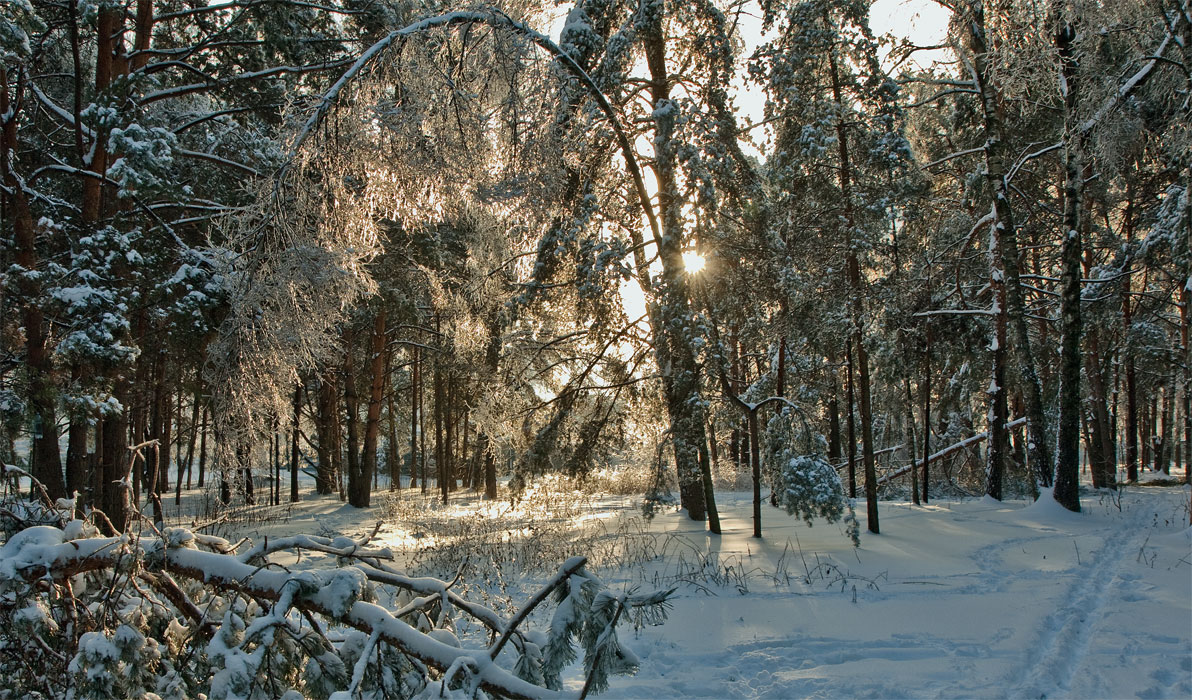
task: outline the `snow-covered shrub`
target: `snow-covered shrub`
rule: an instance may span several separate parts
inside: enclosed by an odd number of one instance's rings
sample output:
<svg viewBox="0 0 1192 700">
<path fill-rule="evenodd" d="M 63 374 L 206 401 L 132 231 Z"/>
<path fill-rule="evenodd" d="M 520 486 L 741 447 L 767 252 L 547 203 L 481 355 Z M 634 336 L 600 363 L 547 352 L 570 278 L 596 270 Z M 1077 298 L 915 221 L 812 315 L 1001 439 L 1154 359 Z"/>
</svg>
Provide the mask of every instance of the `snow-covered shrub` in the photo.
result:
<svg viewBox="0 0 1192 700">
<path fill-rule="evenodd" d="M 803 425 L 797 426 L 788 407 L 769 420 L 765 436 L 765 474 L 773 490 L 776 503 L 790 515 L 800 517 L 810 526 L 814 517 L 822 518 L 831 524 L 844 519 L 845 533 L 859 546 L 859 526 L 854 514 L 853 507 L 836 470 L 823 456 Z M 801 440 L 797 430 L 802 430 L 804 434 Z M 806 449 L 800 452 L 800 442 Z"/>
</svg>

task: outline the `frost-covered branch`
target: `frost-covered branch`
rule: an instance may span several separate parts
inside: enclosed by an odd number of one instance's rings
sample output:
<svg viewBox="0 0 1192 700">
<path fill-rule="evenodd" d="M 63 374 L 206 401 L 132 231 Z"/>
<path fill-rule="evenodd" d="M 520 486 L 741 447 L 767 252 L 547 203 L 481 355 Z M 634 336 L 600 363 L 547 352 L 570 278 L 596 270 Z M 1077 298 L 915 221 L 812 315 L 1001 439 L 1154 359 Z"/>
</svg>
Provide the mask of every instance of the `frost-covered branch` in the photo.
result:
<svg viewBox="0 0 1192 700">
<path fill-rule="evenodd" d="M 526 38 L 549 53 L 580 81 L 605 114 L 617 140 L 619 148 L 630 172 L 640 204 L 651 228 L 655 242 L 661 242 L 661 230 L 634 151 L 613 107 L 591 76 L 567 53 L 548 37 L 500 12 L 458 11 L 424 19 L 392 32 L 368 48 L 345 72 L 320 99 L 318 107 L 295 138 L 292 150 L 297 152 L 337 101 L 344 90 L 356 80 L 391 47 L 405 39 L 438 28 L 448 28 L 459 25 L 478 23 L 509 31 Z"/>
<path fill-rule="evenodd" d="M 75 520 L 62 528 L 36 525 L 14 534 L 0 551 L 0 586 L 12 604 L 0 606 L 0 617 L 40 620 L 38 648 L 76 676 L 80 698 L 136 694 L 135 688 L 166 672 L 156 683 L 182 682 L 178 674 L 194 674 L 188 682 L 219 697 L 268 697 L 308 682 L 318 695 L 345 688 L 366 693 L 381 686 L 407 694 L 459 688 L 477 689 L 506 698 L 558 698 L 557 672 L 575 654 L 570 641 L 576 630 L 587 630 L 576 638 L 590 660 L 612 653 L 618 661 L 589 664 L 592 688 L 607 687 L 607 674 L 633 671 L 616 645 L 614 628 L 621 617 L 640 617 L 633 622 L 661 623 L 670 591 L 618 598 L 626 608 L 642 612 L 608 619 L 606 602 L 615 598 L 601 591 L 598 581 L 584 570 L 586 558 L 572 558 L 510 620 L 451 591 L 452 583 L 436 579 L 408 577 L 369 557 L 383 550 L 360 550 L 369 542 L 298 535 L 233 553 L 234 547 L 221 538 L 199 537 L 187 530 L 168 528 L 153 536 L 97 537 L 87 522 Z M 339 568 L 292 572 L 269 562 L 265 554 L 283 546 L 336 554 Z M 138 663 L 124 652 L 109 654 L 110 645 L 148 649 L 137 609 L 147 603 L 147 610 L 171 620 L 155 656 Z M 450 628 L 454 608 L 469 613 L 500 637 L 493 646 L 470 648 L 460 643 Z M 543 637 L 522 632 L 530 612 L 565 586 L 547 646 L 529 643 Z M 78 602 L 108 617 L 89 623 L 94 631 L 74 642 L 60 634 L 61 624 L 52 618 L 78 615 Z M 393 610 L 375 603 L 377 584 L 425 595 Z M 500 648 L 516 633 L 518 657 L 516 672 L 497 664 Z M 277 667 L 308 668 L 311 662 L 323 670 L 313 676 L 276 675 Z M 328 634 L 327 628 L 353 628 L 364 636 Z M 108 664 L 117 657 L 130 664 L 114 675 Z M 377 664 L 388 664 L 400 673 L 385 675 Z M 435 630 L 413 626 L 434 619 Z M 41 597 L 56 586 L 62 593 Z M 71 586 L 85 597 L 75 601 Z M 205 662 L 193 652 L 205 649 Z M 107 601 L 97 607 L 95 595 Z"/>
</svg>

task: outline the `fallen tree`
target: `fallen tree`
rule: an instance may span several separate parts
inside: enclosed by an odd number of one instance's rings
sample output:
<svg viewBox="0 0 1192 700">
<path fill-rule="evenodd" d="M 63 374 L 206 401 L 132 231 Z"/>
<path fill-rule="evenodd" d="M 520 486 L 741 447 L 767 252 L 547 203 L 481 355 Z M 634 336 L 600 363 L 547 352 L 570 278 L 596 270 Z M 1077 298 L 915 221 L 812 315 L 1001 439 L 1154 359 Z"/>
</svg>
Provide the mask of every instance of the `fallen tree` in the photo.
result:
<svg viewBox="0 0 1192 700">
<path fill-rule="evenodd" d="M 669 593 L 610 593 L 585 568 L 585 557 L 569 558 L 512 619 L 456 593 L 456 581 L 410 577 L 393 567 L 393 551 L 368 546 L 373 535 L 360 539 L 299 536 L 236 543 L 184 529 L 148 527 L 141 532 L 101 538 L 92 522 L 53 507 L 23 504 L 15 509 L 43 522 L 16 530 L 0 550 L 0 697 L 143 698 L 267 698 L 468 697 L 546 698 L 560 697 L 562 669 L 583 649 L 586 680 L 581 696 L 606 689 L 610 675 L 634 672 L 637 661 L 617 642 L 617 624 L 660 623 L 665 617 Z M 293 571 L 275 562 L 273 554 L 295 551 L 328 555 L 329 568 Z M 488 646 L 465 647 L 456 634 L 463 615 L 475 620 L 488 634 Z M 529 614 L 553 595 L 558 606 L 545 630 L 527 630 Z"/>
</svg>

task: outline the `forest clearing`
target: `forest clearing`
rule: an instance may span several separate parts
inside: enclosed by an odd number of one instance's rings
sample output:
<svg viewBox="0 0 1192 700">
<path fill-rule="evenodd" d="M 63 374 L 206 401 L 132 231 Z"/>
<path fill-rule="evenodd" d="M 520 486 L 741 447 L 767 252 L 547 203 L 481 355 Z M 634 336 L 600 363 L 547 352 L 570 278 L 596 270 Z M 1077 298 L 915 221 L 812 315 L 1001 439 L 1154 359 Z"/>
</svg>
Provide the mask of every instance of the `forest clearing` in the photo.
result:
<svg viewBox="0 0 1192 700">
<path fill-rule="evenodd" d="M 455 698 L 1189 697 L 1192 680 L 1192 0 L 497 0 L 3 0 L 0 24 L 0 698 L 163 700 Z"/>
</svg>

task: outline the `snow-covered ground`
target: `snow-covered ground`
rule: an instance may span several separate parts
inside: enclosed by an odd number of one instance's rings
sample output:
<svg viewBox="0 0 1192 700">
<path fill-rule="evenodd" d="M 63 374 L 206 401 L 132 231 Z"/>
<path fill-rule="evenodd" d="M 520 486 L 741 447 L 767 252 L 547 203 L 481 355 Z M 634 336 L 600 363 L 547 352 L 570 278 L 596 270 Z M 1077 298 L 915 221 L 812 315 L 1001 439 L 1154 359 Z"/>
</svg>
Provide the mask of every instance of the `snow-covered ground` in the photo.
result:
<svg viewBox="0 0 1192 700">
<path fill-rule="evenodd" d="M 811 527 L 765 505 L 763 540 L 752 539 L 749 493 L 719 493 L 724 532 L 716 537 L 675 511 L 640 524 L 629 499 L 604 500 L 585 505 L 587 548 L 601 533 L 636 532 L 635 563 L 620 568 L 606 559 L 593 568 L 611 587 L 676 588 L 670 618 L 664 626 L 622 632 L 622 641 L 641 658 L 636 676 L 615 678 L 608 698 L 952 698 L 957 697 L 1192 698 L 1192 540 L 1188 487 L 1130 486 L 1119 499 L 1085 492 L 1081 514 L 1067 512 L 1047 498 L 1035 503 L 990 500 L 934 501 L 927 506 L 882 502 L 880 536 L 866 534 L 863 507 L 861 548 L 855 550 L 836 524 Z M 295 505 L 287 523 L 250 527 L 251 531 L 363 534 L 388 513 L 378 538 L 397 547 L 448 547 L 423 520 L 411 521 L 413 496 L 405 495 L 407 510 L 380 507 L 361 512 L 330 496 Z M 459 524 L 485 510 L 479 502 L 463 496 L 423 517 Z M 506 561 L 509 594 L 533 590 L 537 574 Z M 517 521 L 507 502 L 490 512 Z M 578 692 L 583 680 L 575 667 L 568 683 Z M 557 553 L 582 554 L 561 541 Z"/>
</svg>

